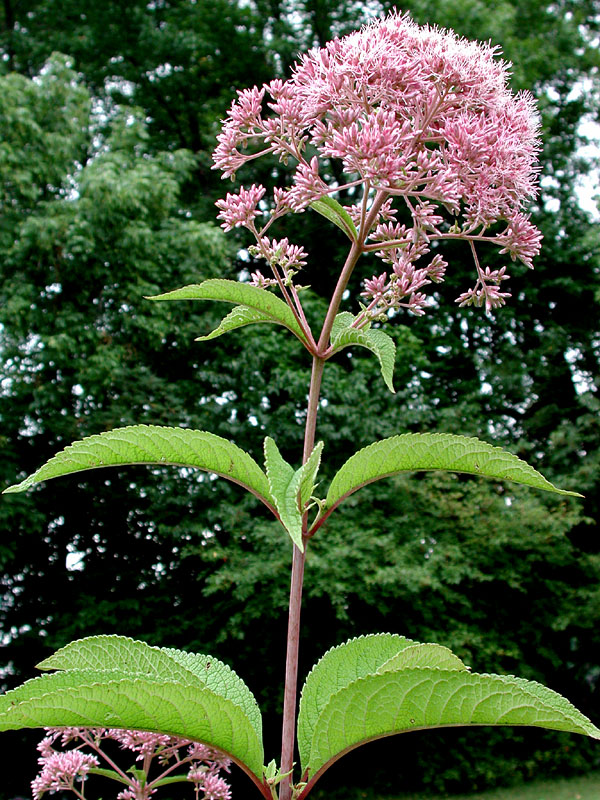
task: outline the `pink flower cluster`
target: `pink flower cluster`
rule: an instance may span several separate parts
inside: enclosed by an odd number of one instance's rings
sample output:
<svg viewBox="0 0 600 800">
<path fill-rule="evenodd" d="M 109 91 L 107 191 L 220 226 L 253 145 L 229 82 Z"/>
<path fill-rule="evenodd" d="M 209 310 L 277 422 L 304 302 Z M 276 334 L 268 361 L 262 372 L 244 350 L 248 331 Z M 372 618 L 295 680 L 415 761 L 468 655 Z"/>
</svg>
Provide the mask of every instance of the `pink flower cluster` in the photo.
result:
<svg viewBox="0 0 600 800">
<path fill-rule="evenodd" d="M 288 212 L 301 212 L 318 199 L 334 194 L 351 200 L 346 209 L 357 224 L 357 244 L 363 253 L 372 252 L 391 267 L 388 271 L 365 282 L 364 296 L 372 303 L 367 316 L 374 317 L 402 304 L 419 315 L 427 303 L 420 289 L 431 282 L 442 281 L 446 264 L 438 253 L 428 265 L 421 264 L 442 239 L 462 239 L 470 242 L 478 275 L 475 287 L 457 298 L 461 305 L 485 305 L 487 311 L 503 303 L 508 294 L 497 290 L 506 273 L 481 267 L 474 244 L 493 244 L 530 267 L 540 248 L 541 235 L 522 210 L 535 195 L 537 179 L 538 119 L 531 94 L 512 94 L 507 84 L 509 66 L 499 58 L 495 47 L 458 38 L 453 32 L 417 25 L 405 15 L 394 13 L 350 35 L 308 52 L 299 60 L 289 81 L 275 80 L 265 86 L 239 91 L 224 123 L 214 155 L 214 166 L 233 179 L 238 169 L 254 158 L 270 154 L 294 168 L 292 186 L 277 189 L 267 204 L 264 187 L 253 185 L 217 202 L 225 230 L 239 225 L 249 228 L 257 238 L 259 255 L 269 261 L 266 232 L 274 220 Z M 345 177 L 342 185 L 333 181 L 329 161 L 340 159 Z M 255 225 L 260 213 L 265 221 L 261 228 Z M 254 282 L 263 286 L 268 279 L 259 277 Z M 270 262 L 279 284 L 278 267 Z"/>
<path fill-rule="evenodd" d="M 190 740 L 142 731 L 114 729 L 65 728 L 61 729 L 46 729 L 47 735 L 38 746 L 41 771 L 32 783 L 33 799 L 40 800 L 45 792 L 70 791 L 83 800 L 84 794 L 81 784 L 94 769 L 102 767 L 104 776 L 108 767 L 120 785 L 127 785 L 117 796 L 117 800 L 147 800 L 156 793 L 162 779 L 184 769 L 187 780 L 193 785 L 196 800 L 232 800 L 229 785 L 219 774 L 222 769 L 229 771 L 230 760 L 207 746 Z M 122 748 L 135 754 L 137 762 L 141 762 L 144 777 L 134 776 L 131 769 L 121 769 L 103 749 L 103 743 L 109 740 L 118 743 Z M 54 749 L 58 740 L 63 748 L 71 745 L 73 749 L 62 752 Z M 161 770 L 157 775 L 150 776 L 155 760 Z M 94 755 L 83 752 L 83 748 L 94 750 Z"/>
<path fill-rule="evenodd" d="M 75 781 L 85 781 L 90 768 L 99 766 L 99 761 L 97 757 L 77 751 L 67 752 L 49 752 L 38 760 L 42 767 L 39 775 L 33 780 L 31 785 L 33 797 L 37 800 L 48 790 L 53 793 L 62 790 L 75 790 Z"/>
</svg>

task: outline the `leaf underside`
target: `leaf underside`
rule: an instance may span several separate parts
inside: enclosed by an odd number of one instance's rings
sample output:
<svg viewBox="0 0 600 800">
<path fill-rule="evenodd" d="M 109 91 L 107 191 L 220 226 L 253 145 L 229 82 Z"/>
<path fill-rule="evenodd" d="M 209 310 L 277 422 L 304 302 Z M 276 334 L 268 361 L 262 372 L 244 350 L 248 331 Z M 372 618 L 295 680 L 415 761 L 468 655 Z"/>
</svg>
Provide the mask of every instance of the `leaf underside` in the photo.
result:
<svg viewBox="0 0 600 800">
<path fill-rule="evenodd" d="M 260 311 L 241 305 L 235 307 L 221 322 L 219 326 L 210 333 L 206 335 L 197 337 L 194 341 L 207 341 L 218 337 L 228 332 L 251 324 L 267 322 L 271 323 L 275 321 L 272 318 Z"/>
<path fill-rule="evenodd" d="M 473 438 L 441 433 L 427 434 L 410 433 L 392 437 L 370 445 L 354 454 L 334 476 L 327 495 L 325 509 L 333 509 L 343 499 L 361 487 L 376 480 L 406 471 L 437 470 L 452 471 L 488 477 L 497 480 L 506 480 L 567 496 L 582 496 L 577 493 L 559 489 L 544 478 L 538 471 L 516 456 L 500 448 Z"/>
<path fill-rule="evenodd" d="M 397 652 L 385 659 L 383 652 L 393 649 L 394 640 L 387 634 L 354 640 L 331 651 L 317 664 L 308 678 L 302 694 L 298 739 L 303 773 L 312 783 L 324 769 L 344 753 L 371 739 L 419 729 L 463 725 L 508 725 L 541 727 L 581 734 L 600 740 L 600 731 L 564 698 L 540 684 L 511 676 L 473 674 L 446 648 L 432 644 L 421 644 L 400 639 Z M 344 656 L 347 647 L 352 667 L 343 670 Z"/>
<path fill-rule="evenodd" d="M 157 465 L 171 465 L 196 468 L 215 473 L 245 487 L 272 509 L 273 504 L 266 475 L 250 455 L 228 440 L 207 432 L 180 428 L 145 425 L 135 425 L 88 437 L 67 447 L 20 483 L 6 489 L 4 493 L 21 492 L 45 480 L 95 468 L 138 464 Z"/>
<path fill-rule="evenodd" d="M 187 652 L 171 648 L 156 647 L 123 636 L 113 635 L 101 635 L 84 638 L 68 644 L 37 665 L 40 670 L 112 669 L 138 673 L 152 677 L 179 680 L 183 674 L 191 674 L 213 691 L 240 706 L 254 726 L 258 736 L 262 736 L 261 714 L 255 699 L 246 685 L 232 669 L 212 656 Z"/>
<path fill-rule="evenodd" d="M 0 697 L 0 730 L 40 727 L 105 727 L 153 731 L 203 742 L 229 754 L 261 780 L 264 759 L 260 715 L 254 698 L 239 677 L 225 665 L 211 657 L 154 647 L 119 636 L 98 636 L 72 643 L 41 663 L 40 668 L 61 670 L 33 679 Z"/>
<path fill-rule="evenodd" d="M 207 336 L 199 339 L 209 339 L 240 326 L 257 322 L 270 322 L 280 324 L 287 328 L 306 345 L 307 340 L 293 313 L 287 303 L 269 291 L 252 285 L 225 279 L 209 279 L 200 284 L 194 284 L 169 292 L 147 298 L 153 300 L 161 301 L 184 300 L 211 300 L 235 303 L 238 307 L 225 318 L 217 329 Z M 240 324 L 232 324 L 237 317 L 232 316 L 237 312 L 238 318 L 241 313 L 246 315 L 245 321 L 240 321 Z"/>
<path fill-rule="evenodd" d="M 354 317 L 350 312 L 342 312 L 336 316 L 332 329 L 331 342 L 334 353 L 345 347 L 355 345 L 362 346 L 375 354 L 379 361 L 382 376 L 386 385 L 391 392 L 396 393 L 393 384 L 393 378 L 396 354 L 396 346 L 394 340 L 382 330 L 372 328 L 359 330 L 351 327 Z"/>
</svg>

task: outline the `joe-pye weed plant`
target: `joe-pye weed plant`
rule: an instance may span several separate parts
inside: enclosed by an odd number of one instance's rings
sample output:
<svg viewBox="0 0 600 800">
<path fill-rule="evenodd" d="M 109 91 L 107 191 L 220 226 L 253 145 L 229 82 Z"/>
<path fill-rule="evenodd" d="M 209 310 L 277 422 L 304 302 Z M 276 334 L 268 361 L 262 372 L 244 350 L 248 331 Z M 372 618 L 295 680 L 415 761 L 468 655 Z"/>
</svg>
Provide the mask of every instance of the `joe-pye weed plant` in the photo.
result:
<svg viewBox="0 0 600 800">
<path fill-rule="evenodd" d="M 249 689 L 230 668 L 211 656 L 155 647 L 120 636 L 95 636 L 71 643 L 38 665 L 51 672 L 24 684 L 0 698 L 0 729 L 43 726 L 133 729 L 189 739 L 220 750 L 242 769 L 265 798 L 304 799 L 331 764 L 351 750 L 375 738 L 426 728 L 462 725 L 516 725 L 545 727 L 600 738 L 600 731 L 565 699 L 542 685 L 512 676 L 476 674 L 446 647 L 387 633 L 359 637 L 328 651 L 307 676 L 297 703 L 297 675 L 303 573 L 311 539 L 347 497 L 372 481 L 413 470 L 448 470 L 506 480 L 565 495 L 577 494 L 557 488 L 518 457 L 476 439 L 444 433 L 401 434 L 369 445 L 341 465 L 325 493 L 316 480 L 324 447 L 316 438 L 321 381 L 326 362 L 346 347 L 361 346 L 377 357 L 385 384 L 393 391 L 395 345 L 383 326 L 400 308 L 421 316 L 436 305 L 424 290 L 445 278 L 444 240 L 463 240 L 475 267 L 475 283 L 456 299 L 460 306 L 477 305 L 487 314 L 505 303 L 506 267 L 491 269 L 484 260 L 491 247 L 530 268 L 542 238 L 524 210 L 536 192 L 538 124 L 533 98 L 527 93 L 512 94 L 507 85 L 507 66 L 492 47 L 459 39 L 453 33 L 416 25 L 406 16 L 395 14 L 301 57 L 290 79 L 238 92 L 225 121 L 214 156 L 215 166 L 229 179 L 252 158 L 271 158 L 288 166 L 291 180 L 268 197 L 263 185 L 243 186 L 217 203 L 224 230 L 243 227 L 252 235 L 251 256 L 266 263 L 248 282 L 213 279 L 151 298 L 161 302 L 185 299 L 231 302 L 236 306 L 202 342 L 250 324 L 271 322 L 296 337 L 312 361 L 301 467 L 285 462 L 272 436 L 264 440 L 264 468 L 233 443 L 208 432 L 148 425 L 122 428 L 75 442 L 8 492 L 21 491 L 50 478 L 92 468 L 130 464 L 169 464 L 206 470 L 233 481 L 256 496 L 282 524 L 282 547 L 289 536 L 293 550 L 280 762 L 265 763 L 259 707 Z M 348 251 L 320 330 L 312 328 L 305 313 L 298 276 L 308 256 L 304 249 L 270 232 L 287 213 L 318 212 L 348 237 Z M 357 314 L 339 310 L 351 276 L 364 255 L 384 263 L 364 284 Z"/>
</svg>

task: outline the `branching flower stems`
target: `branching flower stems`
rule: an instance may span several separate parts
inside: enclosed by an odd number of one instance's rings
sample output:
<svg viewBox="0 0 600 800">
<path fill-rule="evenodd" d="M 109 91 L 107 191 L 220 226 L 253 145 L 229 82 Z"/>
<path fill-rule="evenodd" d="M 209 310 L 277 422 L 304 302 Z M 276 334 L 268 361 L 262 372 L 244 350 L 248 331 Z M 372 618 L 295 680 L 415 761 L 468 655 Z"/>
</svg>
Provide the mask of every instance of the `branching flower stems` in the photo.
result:
<svg viewBox="0 0 600 800">
<path fill-rule="evenodd" d="M 437 249 L 444 240 L 462 239 L 469 244 L 477 274 L 476 284 L 456 298 L 460 306 L 483 306 L 488 313 L 504 303 L 510 292 L 500 292 L 499 285 L 509 278 L 505 270 L 483 266 L 476 246 L 493 246 L 529 267 L 540 249 L 541 235 L 522 209 L 536 194 L 539 123 L 533 99 L 527 92 L 513 95 L 508 86 L 508 66 L 493 47 L 460 39 L 451 32 L 416 25 L 405 15 L 395 14 L 306 54 L 297 62 L 291 79 L 240 91 L 224 123 L 214 155 L 215 166 L 229 179 L 249 160 L 268 155 L 293 169 L 291 186 L 275 188 L 269 201 L 264 186 L 243 187 L 217 202 L 222 228 L 246 227 L 255 239 L 249 254 L 266 262 L 272 273 L 252 272 L 253 285 L 278 288 L 301 329 L 313 360 L 305 429 L 303 463 L 307 461 L 314 447 L 321 381 L 325 362 L 335 353 L 330 337 L 348 282 L 362 254 L 372 254 L 384 263 L 387 270 L 364 281 L 361 308 L 350 327 L 360 331 L 387 321 L 389 312 L 403 307 L 419 317 L 433 304 L 421 289 L 443 281 L 448 263 Z M 274 222 L 287 214 L 303 212 L 310 207 L 331 219 L 350 239 L 350 250 L 338 279 L 318 340 L 314 337 L 302 307 L 296 276 L 308 255 L 300 246 L 266 236 Z M 292 570 L 283 721 L 281 775 L 290 772 L 293 765 L 300 613 L 306 545 L 310 536 L 305 513 L 303 528 L 304 553 L 294 546 Z M 291 799 L 293 783 L 290 775 L 281 781 L 280 800 Z M 333 160 L 340 160 L 345 183 L 333 179 L 341 170 L 330 168 Z"/>
<path fill-rule="evenodd" d="M 177 737 L 140 731 L 98 728 L 68 728 L 46 729 L 46 736 L 38 746 L 40 773 L 32 783 L 33 800 L 40 800 L 46 792 L 70 791 L 80 800 L 85 800 L 85 783 L 89 775 L 97 775 L 117 782 L 121 789 L 116 800 L 149 800 L 160 787 L 182 782 L 192 783 L 196 800 L 231 800 L 230 786 L 220 775 L 221 770 L 229 771 L 230 760 L 206 745 Z M 124 769 L 106 752 L 106 742 L 116 743 L 123 750 L 135 755 L 136 767 Z M 56 750 L 57 743 L 70 749 Z"/>
</svg>

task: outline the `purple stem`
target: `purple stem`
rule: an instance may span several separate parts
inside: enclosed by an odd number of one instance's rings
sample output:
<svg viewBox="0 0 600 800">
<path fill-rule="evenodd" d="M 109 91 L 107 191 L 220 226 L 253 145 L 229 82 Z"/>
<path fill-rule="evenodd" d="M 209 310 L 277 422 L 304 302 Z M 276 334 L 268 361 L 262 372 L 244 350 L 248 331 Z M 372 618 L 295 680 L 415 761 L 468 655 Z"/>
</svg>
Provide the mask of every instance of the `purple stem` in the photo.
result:
<svg viewBox="0 0 600 800">
<path fill-rule="evenodd" d="M 293 553 L 289 608 L 283 717 L 281 763 L 280 768 L 282 773 L 292 772 L 294 756 L 300 622 L 304 566 L 308 542 L 307 531 L 307 513 L 303 520 L 303 554 L 294 544 Z M 325 360 L 323 356 L 327 350 L 332 327 L 348 282 L 358 260 L 363 251 L 364 241 L 387 195 L 379 190 L 370 209 L 364 214 L 360 230 L 360 240 L 352 244 L 332 297 L 319 339 L 317 352 L 314 356 L 309 393 L 304 442 L 303 464 L 309 458 L 314 446 L 321 382 Z M 281 780 L 279 800 L 291 800 L 292 788 L 292 774 Z"/>
</svg>

